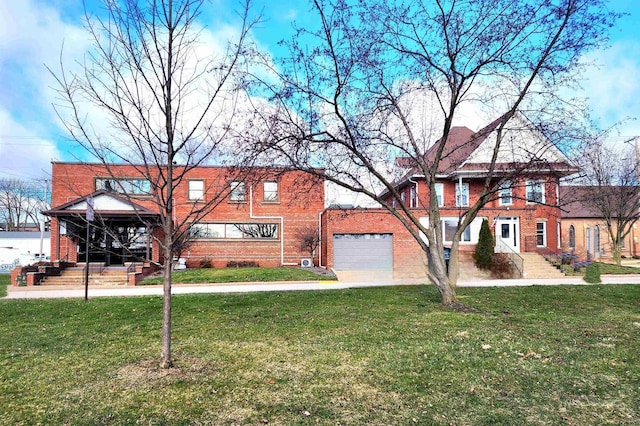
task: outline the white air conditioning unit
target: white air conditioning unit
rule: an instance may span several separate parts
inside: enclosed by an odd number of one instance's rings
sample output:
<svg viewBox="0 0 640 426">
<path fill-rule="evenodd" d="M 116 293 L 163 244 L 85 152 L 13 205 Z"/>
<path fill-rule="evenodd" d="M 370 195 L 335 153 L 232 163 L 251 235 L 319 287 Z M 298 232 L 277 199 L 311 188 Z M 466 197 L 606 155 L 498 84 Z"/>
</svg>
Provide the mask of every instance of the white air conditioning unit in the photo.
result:
<svg viewBox="0 0 640 426">
<path fill-rule="evenodd" d="M 312 259 L 308 258 L 303 258 L 300 263 L 301 265 L 301 267 L 313 267 L 313 264 Z"/>
</svg>

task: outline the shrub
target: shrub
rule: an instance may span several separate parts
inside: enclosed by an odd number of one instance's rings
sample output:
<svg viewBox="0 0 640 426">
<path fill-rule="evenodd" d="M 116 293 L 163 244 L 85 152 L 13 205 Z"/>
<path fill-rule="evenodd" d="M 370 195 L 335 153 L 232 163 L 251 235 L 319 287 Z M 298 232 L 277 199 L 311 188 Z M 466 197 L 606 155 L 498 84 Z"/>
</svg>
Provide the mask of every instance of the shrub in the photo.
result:
<svg viewBox="0 0 640 426">
<path fill-rule="evenodd" d="M 240 268 L 255 267 L 259 267 L 259 263 L 252 261 L 230 261 L 226 264 L 227 268 Z"/>
<path fill-rule="evenodd" d="M 584 280 L 585 282 L 594 284 L 601 283 L 601 277 L 599 264 L 594 262 L 587 266 L 585 273 Z"/>
<path fill-rule="evenodd" d="M 207 258 L 204 258 L 200 260 L 199 263 L 200 268 L 212 268 L 212 263 L 211 259 Z"/>
<path fill-rule="evenodd" d="M 515 270 L 509 259 L 507 254 L 502 253 L 498 253 L 493 255 L 492 263 L 490 268 L 492 277 L 500 279 L 505 279 L 514 278 L 515 274 Z"/>
<path fill-rule="evenodd" d="M 481 226 L 479 236 L 478 242 L 474 256 L 474 259 L 477 267 L 481 269 L 492 269 L 492 265 L 494 256 L 494 240 L 487 220 L 484 219 Z"/>
</svg>

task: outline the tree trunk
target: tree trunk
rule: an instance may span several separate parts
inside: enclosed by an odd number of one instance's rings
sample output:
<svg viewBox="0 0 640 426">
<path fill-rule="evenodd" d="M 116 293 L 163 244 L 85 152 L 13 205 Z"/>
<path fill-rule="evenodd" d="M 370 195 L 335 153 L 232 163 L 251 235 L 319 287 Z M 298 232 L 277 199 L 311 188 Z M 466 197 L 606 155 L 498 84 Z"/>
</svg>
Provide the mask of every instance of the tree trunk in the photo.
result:
<svg viewBox="0 0 640 426">
<path fill-rule="evenodd" d="M 165 229 L 165 234 L 163 251 L 164 265 L 163 294 L 163 312 L 162 335 L 162 349 L 160 367 L 164 369 L 171 368 L 173 365 L 171 354 L 171 334 L 172 302 L 171 298 L 172 272 L 172 264 L 171 231 Z M 170 218 L 167 222 L 171 224 Z"/>
<path fill-rule="evenodd" d="M 614 262 L 615 260 L 616 265 L 621 266 L 621 244 L 619 243 L 614 241 L 612 249 L 612 254 Z"/>
<path fill-rule="evenodd" d="M 439 250 L 427 250 L 428 266 L 428 275 L 440 293 L 442 298 L 442 303 L 447 306 L 451 306 L 457 304 L 457 298 L 455 288 L 455 283 L 451 285 L 444 257 Z M 457 269 L 457 264 L 455 266 Z"/>
</svg>

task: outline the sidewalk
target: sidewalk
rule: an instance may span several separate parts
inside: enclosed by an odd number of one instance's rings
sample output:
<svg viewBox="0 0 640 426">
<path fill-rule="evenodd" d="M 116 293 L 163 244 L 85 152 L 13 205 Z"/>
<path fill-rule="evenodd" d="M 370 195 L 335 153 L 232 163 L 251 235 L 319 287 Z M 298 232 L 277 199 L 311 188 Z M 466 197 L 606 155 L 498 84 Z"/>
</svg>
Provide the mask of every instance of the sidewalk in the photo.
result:
<svg viewBox="0 0 640 426">
<path fill-rule="evenodd" d="M 409 280 L 357 282 L 323 281 L 295 282 L 262 282 L 219 284 L 173 284 L 171 294 L 241 293 L 277 291 L 332 290 L 355 288 L 403 285 L 417 285 L 424 284 L 425 280 Z M 56 287 L 52 286 L 18 287 L 9 286 L 6 299 L 68 298 L 84 298 L 84 287 Z M 567 277 L 558 279 L 520 279 L 463 281 L 458 283 L 458 287 L 496 287 L 519 286 L 548 285 L 588 285 L 579 277 Z M 159 296 L 164 293 L 161 285 L 152 286 L 120 287 L 90 286 L 88 292 L 89 298 L 102 297 L 140 296 Z M 636 275 L 602 275 L 602 284 L 640 284 L 640 274 Z"/>
</svg>

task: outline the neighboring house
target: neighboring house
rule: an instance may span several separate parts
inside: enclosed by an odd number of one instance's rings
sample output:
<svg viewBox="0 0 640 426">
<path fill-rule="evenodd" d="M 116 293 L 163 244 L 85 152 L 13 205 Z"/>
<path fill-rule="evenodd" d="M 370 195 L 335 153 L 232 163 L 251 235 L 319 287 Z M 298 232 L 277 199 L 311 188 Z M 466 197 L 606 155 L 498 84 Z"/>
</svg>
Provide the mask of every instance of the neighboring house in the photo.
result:
<svg viewBox="0 0 640 426">
<path fill-rule="evenodd" d="M 196 267 L 204 260 L 210 260 L 213 267 L 224 267 L 230 262 L 254 262 L 262 266 L 299 265 L 302 259 L 310 256 L 301 249 L 301 234 L 310 227 L 317 229 L 320 215 L 324 207 L 324 183 L 301 172 L 271 168 L 251 169 L 246 173 L 238 173 L 237 169 L 204 166 L 191 169 L 174 193 L 174 212 L 177 223 L 201 209 L 205 202 L 216 198 L 216 208 L 189 223 L 191 231 L 189 240 L 181 254 L 189 267 Z M 160 235 L 158 208 L 153 202 L 152 185 L 134 165 L 110 165 L 108 170 L 104 165 L 54 162 L 52 168 L 52 208 L 44 213 L 51 217 L 51 251 L 53 259 L 74 262 L 83 262 L 86 255 L 87 226 L 86 215 L 88 198 L 92 200 L 95 219 L 90 229 L 90 261 L 113 265 L 142 260 L 160 261 L 161 255 L 157 239 Z"/>
<path fill-rule="evenodd" d="M 558 190 L 560 178 L 578 171 L 561 152 L 523 118 L 516 117 L 505 131 L 495 170 L 496 181 L 505 180 L 461 237 L 460 250 L 470 252 L 475 250 L 482 220 L 487 219 L 492 226 L 496 240 L 496 251 L 528 252 L 545 251 L 557 252 L 560 245 L 560 213 L 558 207 Z M 331 210 L 324 214 L 323 227 L 324 242 L 323 251 L 327 266 L 339 269 L 371 269 L 392 271 L 395 278 L 424 275 L 425 256 L 418 244 L 391 214 L 381 209 L 354 209 L 349 211 Z M 440 166 L 435 190 L 440 209 L 441 229 L 445 245 L 450 242 L 460 216 L 479 196 L 486 175 L 496 138 L 496 130 L 500 123 L 499 119 L 477 132 L 461 126 L 452 128 Z M 396 163 L 406 167 L 408 172 L 394 183 L 406 205 L 418 215 L 423 223 L 428 223 L 429 189 L 421 172 L 407 159 L 401 159 Z M 427 158 L 434 156 L 433 149 L 425 154 Z"/>
<path fill-rule="evenodd" d="M 48 260 L 50 251 L 50 232 L 43 233 L 30 231 L 0 231 L 0 272 L 8 273 L 16 264 L 26 265 L 34 263 L 40 260 L 39 252 L 42 244 L 43 260 Z"/>
<path fill-rule="evenodd" d="M 613 258 L 612 248 L 613 244 L 607 229 L 607 225 L 602 212 L 589 200 L 594 198 L 594 194 L 602 192 L 602 188 L 595 186 L 560 186 L 561 210 L 561 233 L 562 237 L 561 246 L 563 252 L 574 254 L 579 260 L 606 258 Z M 629 234 L 623 239 L 620 254 L 628 257 L 638 255 L 638 238 L 640 234 L 636 224 L 632 224 Z M 615 233 L 617 216 L 611 210 L 613 214 L 611 222 Z"/>
</svg>

